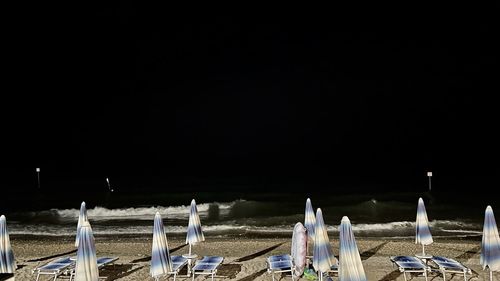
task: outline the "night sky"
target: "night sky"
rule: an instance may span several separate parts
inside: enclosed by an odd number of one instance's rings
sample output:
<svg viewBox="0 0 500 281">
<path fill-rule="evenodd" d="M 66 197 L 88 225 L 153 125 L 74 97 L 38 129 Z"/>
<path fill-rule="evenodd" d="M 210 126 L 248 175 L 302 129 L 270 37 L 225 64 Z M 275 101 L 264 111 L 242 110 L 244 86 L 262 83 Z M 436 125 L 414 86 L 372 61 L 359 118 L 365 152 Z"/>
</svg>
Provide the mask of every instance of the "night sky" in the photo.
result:
<svg viewBox="0 0 500 281">
<path fill-rule="evenodd" d="M 290 18 L 258 18 L 182 16 L 171 10 L 162 17 L 124 6 L 96 8 L 73 20 L 71 14 L 42 18 L 27 25 L 24 32 L 11 32 L 8 82 L 13 84 L 2 103 L 3 135 L 4 142 L 2 188 L 34 187 L 36 183 L 34 168 L 41 167 L 43 188 L 55 189 L 78 185 L 98 189 L 103 187 L 106 177 L 125 190 L 178 187 L 196 190 L 245 186 L 324 185 L 334 189 L 347 186 L 360 187 L 426 189 L 427 183 L 426 170 L 433 170 L 437 188 L 449 189 L 462 187 L 492 188 L 499 185 L 498 93 L 498 27 L 487 17 L 477 20 L 429 22 L 357 21 L 341 24 L 326 17 Z"/>
</svg>

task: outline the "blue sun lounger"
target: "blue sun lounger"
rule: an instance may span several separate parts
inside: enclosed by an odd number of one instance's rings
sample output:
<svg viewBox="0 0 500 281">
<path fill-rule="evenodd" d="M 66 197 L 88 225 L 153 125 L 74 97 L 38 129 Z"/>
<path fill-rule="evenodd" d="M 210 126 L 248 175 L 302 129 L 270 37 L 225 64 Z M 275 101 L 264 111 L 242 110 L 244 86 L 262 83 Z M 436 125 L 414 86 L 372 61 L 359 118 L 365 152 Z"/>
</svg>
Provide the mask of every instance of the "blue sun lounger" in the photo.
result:
<svg viewBox="0 0 500 281">
<path fill-rule="evenodd" d="M 172 279 L 175 281 L 176 279 L 176 277 L 182 268 L 188 263 L 188 259 L 182 256 L 171 256 L 172 264 L 172 271 L 167 273 L 173 275 L 174 278 Z"/>
<path fill-rule="evenodd" d="M 465 281 L 467 281 L 467 274 L 471 274 L 472 273 L 471 269 L 467 267 L 461 263 L 453 259 L 440 256 L 433 256 L 431 259 L 432 262 L 437 265 L 439 271 L 442 273 L 443 277 L 443 281 L 446 281 L 446 273 L 457 274 L 463 274 L 464 278 Z"/>
<path fill-rule="evenodd" d="M 285 254 L 281 255 L 277 255 L 269 256 L 267 259 L 267 269 L 268 273 L 272 274 L 272 280 L 274 281 L 275 279 L 274 274 L 277 273 L 289 272 L 292 278 L 292 281 L 294 281 L 294 275 L 295 267 L 292 258 L 289 254 Z"/>
<path fill-rule="evenodd" d="M 97 258 L 97 265 L 98 269 L 100 269 L 107 265 L 108 265 L 114 262 L 119 259 L 116 257 L 99 257 L 101 258 Z M 75 265 L 77 264 L 74 264 L 71 269 L 70 278 L 69 280 L 72 281 L 75 275 Z"/>
<path fill-rule="evenodd" d="M 192 269 L 192 281 L 193 279 L 194 281 L 196 274 L 201 275 L 211 275 L 211 277 L 212 281 L 213 281 L 215 276 L 218 268 L 225 258 L 218 256 L 205 256 L 200 260 L 196 261 L 196 262 Z"/>
<path fill-rule="evenodd" d="M 398 266 L 400 272 L 402 272 L 404 277 L 405 281 L 407 280 L 406 273 L 422 273 L 424 276 L 426 281 L 428 280 L 428 277 L 427 272 L 430 268 L 422 262 L 423 261 L 417 258 L 418 257 L 410 256 L 391 256 L 390 259 L 394 264 Z"/>
<path fill-rule="evenodd" d="M 32 272 L 37 274 L 36 281 L 38 281 L 41 275 L 51 275 L 55 278 L 52 280 L 56 280 L 59 275 L 63 274 L 67 274 L 71 267 L 74 267 L 75 263 L 75 262 L 74 258 L 68 257 L 63 257 L 52 261 L 42 266 L 38 267 L 33 270 L 34 271 Z"/>
</svg>

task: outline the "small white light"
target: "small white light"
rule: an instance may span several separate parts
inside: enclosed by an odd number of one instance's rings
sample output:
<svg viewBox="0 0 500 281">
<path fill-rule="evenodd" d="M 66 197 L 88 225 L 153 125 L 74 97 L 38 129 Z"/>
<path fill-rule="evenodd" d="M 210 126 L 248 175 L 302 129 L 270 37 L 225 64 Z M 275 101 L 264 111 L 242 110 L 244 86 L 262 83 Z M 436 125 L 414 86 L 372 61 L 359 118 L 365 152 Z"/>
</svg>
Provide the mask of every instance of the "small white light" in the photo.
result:
<svg viewBox="0 0 500 281">
<path fill-rule="evenodd" d="M 40 168 L 36 168 L 36 172 L 40 172 Z"/>
</svg>

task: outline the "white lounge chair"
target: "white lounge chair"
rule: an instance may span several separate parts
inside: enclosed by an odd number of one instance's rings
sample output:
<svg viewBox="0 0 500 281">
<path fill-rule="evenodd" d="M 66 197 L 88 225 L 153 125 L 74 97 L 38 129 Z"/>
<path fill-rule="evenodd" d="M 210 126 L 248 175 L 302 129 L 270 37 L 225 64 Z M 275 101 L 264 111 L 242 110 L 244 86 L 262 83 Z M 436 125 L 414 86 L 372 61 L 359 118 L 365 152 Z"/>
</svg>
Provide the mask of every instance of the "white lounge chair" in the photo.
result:
<svg viewBox="0 0 500 281">
<path fill-rule="evenodd" d="M 277 255 L 269 256 L 267 259 L 267 269 L 268 273 L 272 274 L 272 280 L 274 281 L 275 279 L 274 274 L 277 273 L 289 272 L 293 281 L 295 280 L 294 277 L 295 265 L 294 265 L 292 257 L 288 254 L 285 254 L 281 255 Z"/>
<path fill-rule="evenodd" d="M 422 273 L 424 276 L 426 281 L 428 280 L 428 277 L 427 272 L 430 268 L 419 259 L 413 256 L 393 256 L 389 258 L 394 264 L 398 266 L 399 269 L 403 274 L 405 281 L 407 280 L 406 273 Z"/>
<path fill-rule="evenodd" d="M 217 272 L 218 267 L 223 263 L 224 258 L 219 256 L 204 256 L 201 260 L 197 260 L 195 264 L 192 269 L 192 280 L 194 280 L 196 275 L 211 275 L 211 277 L 212 281 L 213 281 L 215 276 Z"/>
<path fill-rule="evenodd" d="M 72 266 L 73 268 L 75 264 L 75 259 L 70 257 L 62 257 L 57 259 L 56 259 L 42 266 L 36 268 L 31 272 L 37 274 L 36 279 L 36 281 L 38 281 L 41 275 L 53 275 L 54 279 L 52 280 L 56 280 L 61 274 L 67 274 L 69 269 L 70 271 Z"/>
<path fill-rule="evenodd" d="M 440 256 L 432 256 L 431 261 L 435 264 L 436 264 L 440 272 L 442 273 L 443 277 L 443 281 L 446 281 L 446 273 L 457 274 L 463 274 L 464 278 L 465 281 L 467 281 L 467 274 L 471 274 L 472 273 L 471 269 L 467 267 L 461 263 L 453 259 Z"/>
</svg>

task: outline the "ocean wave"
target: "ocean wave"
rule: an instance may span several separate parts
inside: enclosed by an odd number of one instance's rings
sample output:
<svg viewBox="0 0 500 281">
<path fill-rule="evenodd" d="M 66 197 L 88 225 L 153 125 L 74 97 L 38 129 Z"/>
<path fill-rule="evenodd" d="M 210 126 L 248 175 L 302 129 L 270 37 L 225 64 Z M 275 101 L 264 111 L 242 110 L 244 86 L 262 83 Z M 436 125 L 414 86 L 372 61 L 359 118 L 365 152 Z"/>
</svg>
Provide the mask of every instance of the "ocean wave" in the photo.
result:
<svg viewBox="0 0 500 281">
<path fill-rule="evenodd" d="M 117 219 L 146 220 L 152 220 L 156 212 L 158 212 L 165 218 L 187 218 L 189 215 L 189 205 L 182 205 L 178 206 L 166 206 L 136 207 L 126 208 L 110 209 L 103 207 L 97 206 L 94 208 L 87 209 L 87 214 L 90 219 L 97 220 L 119 218 Z M 208 214 L 212 208 L 220 212 L 227 213 L 233 205 L 240 200 L 227 203 L 218 203 L 218 202 L 198 204 L 197 206 L 200 217 Z M 61 218 L 72 219 L 78 219 L 79 213 L 79 209 L 52 209 L 51 211 Z"/>
<path fill-rule="evenodd" d="M 203 232 L 208 235 L 225 235 L 229 236 L 234 235 L 271 235 L 283 237 L 291 236 L 293 230 L 294 224 L 283 224 L 271 226 L 260 226 L 244 224 L 238 224 L 237 221 L 229 221 L 222 224 L 202 225 Z M 415 223 L 408 221 L 401 221 L 397 222 L 366 224 L 353 224 L 353 230 L 356 235 L 363 237 L 413 237 L 415 234 Z M 76 232 L 76 225 L 37 225 L 11 224 L 9 227 L 10 233 L 16 235 L 74 236 Z M 436 237 L 453 237 L 474 236 L 481 235 L 480 227 L 474 224 L 458 223 L 454 221 L 448 221 L 444 220 L 431 222 L 431 232 Z M 92 228 L 96 235 L 152 235 L 153 225 L 115 225 L 93 224 Z M 165 230 L 167 235 L 178 236 L 184 236 L 188 227 L 184 225 L 177 225 L 165 224 Z M 327 230 L 331 238 L 337 238 L 338 232 L 338 225 L 328 225 Z"/>
</svg>

